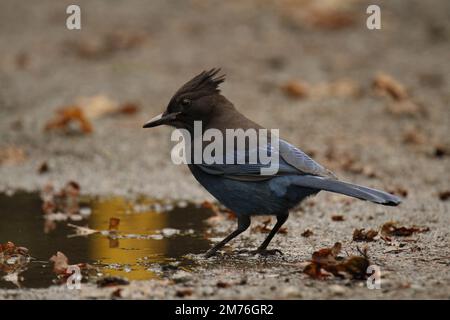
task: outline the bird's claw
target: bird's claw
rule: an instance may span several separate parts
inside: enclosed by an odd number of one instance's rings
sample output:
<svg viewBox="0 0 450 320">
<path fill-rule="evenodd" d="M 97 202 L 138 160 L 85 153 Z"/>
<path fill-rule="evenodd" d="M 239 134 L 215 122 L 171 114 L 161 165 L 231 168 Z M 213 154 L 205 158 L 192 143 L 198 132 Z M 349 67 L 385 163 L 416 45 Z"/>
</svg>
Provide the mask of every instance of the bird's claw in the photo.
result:
<svg viewBox="0 0 450 320">
<path fill-rule="evenodd" d="M 211 257 L 216 255 L 217 254 L 217 250 L 208 250 L 204 255 L 205 258 L 207 259 Z"/>
</svg>

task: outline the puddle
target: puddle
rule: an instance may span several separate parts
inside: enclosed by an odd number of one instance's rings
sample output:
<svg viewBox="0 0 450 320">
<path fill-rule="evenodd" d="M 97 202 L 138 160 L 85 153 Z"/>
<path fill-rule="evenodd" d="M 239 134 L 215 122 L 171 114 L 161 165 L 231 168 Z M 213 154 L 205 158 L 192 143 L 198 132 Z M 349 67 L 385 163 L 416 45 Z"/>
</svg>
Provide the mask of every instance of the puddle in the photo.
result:
<svg viewBox="0 0 450 320">
<path fill-rule="evenodd" d="M 41 208 L 42 202 L 38 194 L 19 193 L 12 196 L 0 194 L 0 244 L 11 240 L 18 246 L 26 247 L 33 259 L 28 265 L 27 269 L 19 275 L 24 279 L 19 283 L 22 288 L 43 288 L 54 284 L 56 277 L 52 270 L 54 265 L 48 259 L 58 251 L 63 252 L 69 259 L 69 264 L 88 263 L 96 267 L 103 276 L 120 276 L 132 280 L 143 280 L 161 277 L 161 270 L 174 268 L 189 269 L 195 263 L 183 255 L 204 253 L 211 245 L 204 236 L 205 224 L 202 222 L 212 214 L 211 210 L 186 203 L 162 205 L 143 198 L 132 203 L 121 197 L 92 199 L 84 199 L 82 205 L 91 210 L 91 214 L 80 221 L 56 221 L 54 226 L 46 225 Z M 99 230 L 108 230 L 110 218 L 120 218 L 117 236 L 112 238 L 100 233 L 83 236 L 73 236 L 76 230 L 67 223 Z M 14 284 L 3 279 L 4 273 L 0 272 L 0 288 L 17 288 Z"/>
</svg>

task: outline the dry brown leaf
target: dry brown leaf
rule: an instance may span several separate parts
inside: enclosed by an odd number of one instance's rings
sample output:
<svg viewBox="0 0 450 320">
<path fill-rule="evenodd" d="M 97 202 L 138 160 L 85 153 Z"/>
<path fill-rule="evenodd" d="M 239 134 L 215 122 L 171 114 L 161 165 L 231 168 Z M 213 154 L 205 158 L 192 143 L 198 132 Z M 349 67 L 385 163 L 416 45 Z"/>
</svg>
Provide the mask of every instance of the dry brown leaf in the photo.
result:
<svg viewBox="0 0 450 320">
<path fill-rule="evenodd" d="M 43 174 L 46 173 L 50 171 L 50 168 L 47 162 L 45 161 L 43 162 L 39 165 L 39 166 L 37 170 L 39 174 Z"/>
<path fill-rule="evenodd" d="M 176 292 L 176 296 L 182 298 L 189 296 L 191 296 L 193 293 L 193 289 L 191 288 L 181 288 L 183 289 L 178 289 Z"/>
<path fill-rule="evenodd" d="M 304 237 L 309 237 L 314 234 L 313 233 L 310 229 L 306 229 L 302 234 L 301 232 L 301 236 Z"/>
<path fill-rule="evenodd" d="M 385 236 L 399 236 L 403 237 L 410 236 L 415 233 L 419 233 L 426 232 L 430 230 L 428 227 L 421 228 L 421 227 L 414 226 L 410 227 L 398 226 L 396 222 L 390 221 L 392 222 L 386 222 L 381 228 L 381 233 Z"/>
<path fill-rule="evenodd" d="M 443 145 L 439 144 L 437 145 L 435 145 L 433 155 L 438 158 L 442 158 L 442 157 L 450 155 L 450 149 Z"/>
<path fill-rule="evenodd" d="M 353 241 L 368 241 L 366 242 L 374 241 L 374 238 L 378 235 L 378 231 L 376 231 L 372 229 L 367 230 L 366 232 L 364 228 L 362 229 L 355 229 L 353 233 Z"/>
<path fill-rule="evenodd" d="M 93 132 L 93 127 L 92 122 L 98 118 L 113 114 L 123 114 L 130 115 L 135 113 L 139 110 L 139 106 L 134 103 L 126 103 L 121 105 L 106 95 L 100 94 L 88 97 L 81 97 L 77 99 L 73 105 L 57 109 L 55 117 L 46 123 L 45 130 L 56 130 L 54 129 L 69 131 L 71 123 L 78 123 L 79 126 L 82 133 L 89 133 Z"/>
<path fill-rule="evenodd" d="M 80 107 L 75 105 L 59 108 L 55 117 L 46 123 L 45 130 L 48 131 L 58 129 L 68 130 L 71 123 L 78 123 L 80 127 L 81 132 L 87 134 L 92 133 L 93 129 L 91 122 L 87 118 Z"/>
<path fill-rule="evenodd" d="M 301 98 L 305 98 L 308 94 L 309 89 L 308 85 L 302 82 L 294 80 L 291 80 L 283 85 L 281 88 L 283 92 L 287 95 L 292 98 L 300 99 Z"/>
<path fill-rule="evenodd" d="M 332 221 L 341 222 L 339 221 L 344 221 L 344 216 L 342 215 L 334 215 L 331 217 Z"/>
<path fill-rule="evenodd" d="M 53 272 L 59 275 L 60 274 L 65 274 L 69 265 L 68 263 L 68 259 L 62 252 L 58 251 L 55 256 L 54 254 L 49 260 L 54 263 L 53 270 Z"/>
<path fill-rule="evenodd" d="M 373 85 L 374 89 L 378 94 L 390 96 L 392 98 L 397 101 L 405 100 L 409 97 L 405 87 L 391 76 L 385 73 L 378 73 L 375 77 L 373 81 Z"/>
<path fill-rule="evenodd" d="M 110 287 L 122 285 L 128 285 L 129 283 L 129 281 L 123 278 L 115 276 L 106 276 L 108 277 L 104 277 L 98 280 L 97 281 L 96 283 L 99 288 Z"/>
<path fill-rule="evenodd" d="M 310 13 L 306 18 L 307 23 L 312 26 L 317 27 L 322 29 L 333 30 L 337 30 L 346 28 L 350 27 L 355 24 L 355 20 L 354 15 L 349 12 L 342 11 L 330 9 L 313 9 Z"/>
<path fill-rule="evenodd" d="M 328 248 L 322 249 L 313 253 L 311 262 L 304 268 L 303 272 L 316 279 L 321 279 L 325 277 L 329 274 L 339 277 L 343 277 L 347 275 L 354 279 L 365 279 L 367 276 L 367 269 L 370 264 L 368 259 L 366 250 L 361 252 L 362 256 L 351 256 L 347 258 L 338 258 L 338 254 L 340 253 L 342 247 L 340 243 L 336 243 L 332 248 Z"/>
<path fill-rule="evenodd" d="M 445 201 L 449 199 L 450 199 L 450 190 L 446 190 L 446 191 L 439 192 L 439 199 L 443 201 Z"/>
<path fill-rule="evenodd" d="M 125 103 L 118 107 L 117 113 L 121 114 L 130 115 L 134 114 L 138 112 L 140 108 L 138 104 L 132 103 L 128 102 L 130 103 Z"/>
<path fill-rule="evenodd" d="M 60 213 L 67 215 L 74 215 L 79 214 L 80 209 L 79 204 L 80 188 L 79 184 L 73 181 L 69 181 L 61 190 L 57 191 L 54 188 L 52 184 L 45 185 L 41 191 L 40 197 L 43 202 L 42 205 L 42 209 L 45 215 L 48 215 Z"/>
</svg>

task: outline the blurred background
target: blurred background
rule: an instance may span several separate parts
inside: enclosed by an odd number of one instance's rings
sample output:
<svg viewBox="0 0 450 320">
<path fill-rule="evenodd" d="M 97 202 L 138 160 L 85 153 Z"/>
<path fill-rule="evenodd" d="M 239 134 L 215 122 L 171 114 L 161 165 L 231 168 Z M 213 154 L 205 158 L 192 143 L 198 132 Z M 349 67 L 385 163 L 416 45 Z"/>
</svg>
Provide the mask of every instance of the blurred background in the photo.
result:
<svg viewBox="0 0 450 320">
<path fill-rule="evenodd" d="M 221 91 L 243 113 L 266 127 L 279 129 L 282 137 L 301 148 L 345 179 L 378 187 L 421 201 L 428 198 L 434 202 L 448 197 L 449 148 L 450 50 L 450 1 L 281 0 L 237 1 L 123 1 L 115 0 L 75 1 L 81 7 L 81 30 L 68 30 L 66 9 L 73 1 L 32 1 L 2 0 L 0 6 L 0 189 L 4 191 L 20 189 L 38 190 L 48 181 L 62 184 L 69 180 L 77 181 L 85 194 L 144 194 L 150 197 L 200 199 L 209 197 L 190 176 L 186 167 L 173 165 L 170 159 L 170 128 L 142 129 L 142 124 L 165 108 L 172 94 L 185 82 L 206 68 L 221 67 L 227 77 Z M 381 30 L 369 30 L 366 26 L 367 6 L 376 3 L 381 7 Z"/>
</svg>

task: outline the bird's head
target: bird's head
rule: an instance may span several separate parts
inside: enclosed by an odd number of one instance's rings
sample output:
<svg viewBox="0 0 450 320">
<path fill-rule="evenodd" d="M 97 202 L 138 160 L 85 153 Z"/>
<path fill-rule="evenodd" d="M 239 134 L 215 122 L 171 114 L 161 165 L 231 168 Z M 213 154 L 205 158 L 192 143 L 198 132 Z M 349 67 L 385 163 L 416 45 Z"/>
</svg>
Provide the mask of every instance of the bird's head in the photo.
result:
<svg viewBox="0 0 450 320">
<path fill-rule="evenodd" d="M 190 129 L 193 125 L 194 121 L 207 121 L 216 107 L 223 98 L 220 94 L 219 84 L 225 80 L 225 75 L 217 76 L 221 69 L 212 69 L 209 71 L 204 71 L 193 78 L 182 86 L 174 95 L 170 101 L 165 111 L 161 114 L 153 118 L 144 124 L 142 128 L 149 128 L 161 125 L 167 125 L 178 128 L 185 128 Z"/>
</svg>

